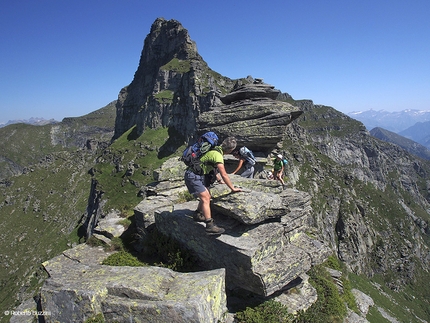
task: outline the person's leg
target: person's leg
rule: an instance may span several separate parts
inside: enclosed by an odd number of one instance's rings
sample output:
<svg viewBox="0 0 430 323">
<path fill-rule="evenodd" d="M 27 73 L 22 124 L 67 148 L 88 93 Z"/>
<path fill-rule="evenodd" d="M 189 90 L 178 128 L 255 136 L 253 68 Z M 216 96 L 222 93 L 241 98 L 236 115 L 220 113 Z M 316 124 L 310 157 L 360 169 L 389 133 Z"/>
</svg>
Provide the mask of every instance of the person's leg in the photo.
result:
<svg viewBox="0 0 430 323">
<path fill-rule="evenodd" d="M 184 178 L 185 179 L 185 183 L 188 189 L 188 192 L 196 198 L 199 198 L 201 194 L 208 190 L 206 188 L 203 184 L 203 177 L 199 175 L 197 175 L 190 171 L 186 171 Z M 202 199 L 200 198 L 198 206 L 194 213 L 193 218 L 195 221 L 200 222 L 204 222 L 206 219 L 203 214 L 202 211 L 203 210 L 202 203 Z"/>
<path fill-rule="evenodd" d="M 207 220 L 211 219 L 210 200 L 211 197 L 209 192 L 206 188 L 205 191 L 202 192 L 196 195 L 200 198 L 198 199 L 200 199 L 198 207 L 198 211 L 202 212 L 202 213 L 206 220 Z"/>
<path fill-rule="evenodd" d="M 210 202 L 211 197 L 210 192 L 206 189 L 205 191 L 198 194 L 198 196 L 200 200 L 198 208 L 202 213 L 204 217 L 204 221 L 206 225 L 206 229 L 205 229 L 207 233 L 217 234 L 221 234 L 226 230 L 222 228 L 217 226 L 214 221 L 211 215 Z"/>
<path fill-rule="evenodd" d="M 275 178 L 276 180 L 280 181 L 283 186 L 284 186 L 284 182 L 282 178 L 282 172 L 280 171 L 276 171 Z"/>
<path fill-rule="evenodd" d="M 246 169 L 244 171 L 241 175 L 241 177 L 248 178 L 253 178 L 254 167 L 246 167 Z"/>
</svg>

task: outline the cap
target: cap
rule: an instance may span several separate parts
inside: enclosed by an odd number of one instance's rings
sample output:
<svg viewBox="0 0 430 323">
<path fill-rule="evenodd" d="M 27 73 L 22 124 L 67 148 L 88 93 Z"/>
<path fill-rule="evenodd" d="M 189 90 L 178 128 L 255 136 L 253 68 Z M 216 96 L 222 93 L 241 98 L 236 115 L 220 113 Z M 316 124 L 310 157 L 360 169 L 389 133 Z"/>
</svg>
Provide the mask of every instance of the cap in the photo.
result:
<svg viewBox="0 0 430 323">
<path fill-rule="evenodd" d="M 277 157 L 281 159 L 284 157 L 280 154 L 278 154 Z"/>
</svg>

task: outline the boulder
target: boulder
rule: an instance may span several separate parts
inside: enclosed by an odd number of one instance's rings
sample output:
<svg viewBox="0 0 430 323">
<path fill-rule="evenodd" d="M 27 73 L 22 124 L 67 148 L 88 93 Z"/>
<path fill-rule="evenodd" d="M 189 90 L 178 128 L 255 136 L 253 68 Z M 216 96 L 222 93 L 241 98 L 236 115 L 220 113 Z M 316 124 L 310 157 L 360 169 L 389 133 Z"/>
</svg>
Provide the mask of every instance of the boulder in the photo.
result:
<svg viewBox="0 0 430 323">
<path fill-rule="evenodd" d="M 356 303 L 359 310 L 361 314 L 361 316 L 366 317 L 370 307 L 374 306 L 375 304 L 372 298 L 359 290 L 355 289 L 352 289 L 352 292 L 356 300 Z"/>
<path fill-rule="evenodd" d="M 214 212 L 212 215 L 218 225 L 226 229 L 225 233 L 219 236 L 213 236 L 206 234 L 204 224 L 195 222 L 192 218 L 193 211 L 197 206 L 197 202 L 189 202 L 177 205 L 173 211 L 155 212 L 155 219 L 157 227 L 162 233 L 173 238 L 195 254 L 200 260 L 202 266 L 207 269 L 226 268 L 226 285 L 229 290 L 239 287 L 263 296 L 268 296 L 281 289 L 301 274 L 306 272 L 311 268 L 312 260 L 310 250 L 306 250 L 289 242 L 284 234 L 284 227 L 280 222 L 262 223 L 255 225 L 246 225 L 229 216 Z M 307 248 L 312 244 L 307 244 Z"/>
<path fill-rule="evenodd" d="M 105 216 L 100 218 L 94 230 L 94 234 L 103 236 L 111 240 L 113 237 L 120 237 L 125 230 L 124 225 L 120 223 L 125 218 L 120 216 L 119 212 L 115 211 L 111 211 Z"/>
<path fill-rule="evenodd" d="M 211 190 L 213 198 L 212 203 L 214 211 L 227 215 L 245 224 L 252 225 L 275 219 L 279 219 L 287 213 L 288 207 L 283 201 L 280 195 L 278 194 L 267 192 L 261 192 L 253 190 L 249 190 L 235 194 L 231 194 L 227 186 L 223 185 L 218 185 L 213 189 Z"/>
<path fill-rule="evenodd" d="M 278 101 L 267 98 L 260 98 L 258 99 L 247 99 L 235 102 L 228 105 L 216 106 L 210 111 L 201 114 L 198 120 L 199 126 L 199 133 L 203 133 L 207 131 L 215 131 L 221 139 L 231 136 L 235 136 L 239 145 L 245 145 L 254 152 L 261 152 L 268 153 L 283 140 L 288 124 L 299 117 L 303 112 L 296 107 L 286 102 Z"/>
<path fill-rule="evenodd" d="M 82 322 L 101 313 L 106 321 L 115 322 L 218 322 L 226 311 L 225 278 L 225 269 L 220 269 L 209 271 L 190 273 L 178 273 L 166 268 L 154 267 L 120 267 L 100 265 L 100 259 L 94 260 L 93 254 L 102 254 L 97 249 L 82 245 L 64 254 L 56 257 L 42 264 L 50 276 L 45 282 L 41 290 L 41 309 L 51 315 L 45 317 L 45 322 Z"/>
<path fill-rule="evenodd" d="M 256 79 L 253 83 L 241 85 L 233 89 L 233 91 L 226 95 L 220 98 L 221 102 L 227 105 L 233 102 L 249 99 L 260 98 L 268 98 L 273 100 L 277 99 L 277 98 L 281 91 L 274 89 L 274 86 L 267 84 L 263 83 L 261 79 Z"/>
<path fill-rule="evenodd" d="M 304 311 L 317 301 L 318 296 L 316 290 L 309 282 L 309 277 L 307 274 L 303 274 L 295 280 L 289 284 L 281 294 L 275 297 L 275 300 L 280 302 L 288 307 L 289 312 L 295 314 L 300 311 Z"/>
</svg>

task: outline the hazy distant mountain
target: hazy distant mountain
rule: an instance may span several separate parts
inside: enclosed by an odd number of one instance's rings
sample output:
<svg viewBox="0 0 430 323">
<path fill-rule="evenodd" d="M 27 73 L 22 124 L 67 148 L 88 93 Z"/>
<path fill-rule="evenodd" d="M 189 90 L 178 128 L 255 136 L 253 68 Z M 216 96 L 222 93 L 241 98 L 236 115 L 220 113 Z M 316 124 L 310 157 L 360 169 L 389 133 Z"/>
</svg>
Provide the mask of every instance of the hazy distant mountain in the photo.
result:
<svg viewBox="0 0 430 323">
<path fill-rule="evenodd" d="M 399 132 L 399 136 L 400 135 L 415 141 L 426 147 L 430 150 L 430 121 L 425 121 L 427 122 L 419 122 L 403 131 Z"/>
<path fill-rule="evenodd" d="M 425 159 L 430 160 L 430 150 L 426 147 L 412 140 L 400 135 L 382 128 L 376 127 L 378 128 L 373 128 L 369 133 L 376 138 L 380 139 L 387 142 L 393 143 L 399 146 L 412 154 Z M 426 126 L 429 127 L 429 125 Z"/>
<path fill-rule="evenodd" d="M 430 121 L 430 110 L 423 110 L 407 109 L 402 111 L 392 112 L 381 110 L 377 111 L 373 110 L 362 111 L 358 112 L 352 112 L 348 113 L 349 116 L 361 122 L 365 125 L 368 130 L 378 127 L 386 129 L 393 132 L 398 133 L 414 125 L 418 122 L 423 122 Z"/>
<path fill-rule="evenodd" d="M 47 119 L 36 117 L 31 117 L 30 119 L 20 120 L 10 120 L 6 123 L 4 123 L 0 124 L 0 128 L 11 124 L 23 123 L 28 124 L 35 125 L 39 125 L 54 124 L 60 122 L 53 119 L 45 120 Z"/>
</svg>

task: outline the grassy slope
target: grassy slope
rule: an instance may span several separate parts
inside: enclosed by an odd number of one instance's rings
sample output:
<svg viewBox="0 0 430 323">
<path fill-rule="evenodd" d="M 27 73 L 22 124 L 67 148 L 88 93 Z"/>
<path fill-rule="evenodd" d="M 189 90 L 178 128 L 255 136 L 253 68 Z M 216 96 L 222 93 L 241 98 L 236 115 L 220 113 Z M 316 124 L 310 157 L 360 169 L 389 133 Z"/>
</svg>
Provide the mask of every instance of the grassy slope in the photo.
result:
<svg viewBox="0 0 430 323">
<path fill-rule="evenodd" d="M 4 139 L 1 143 L 2 155 L 28 169 L 24 174 L 9 177 L 0 183 L 0 263 L 0 313 L 6 310 L 11 310 L 23 300 L 32 296 L 45 277 L 44 271 L 40 269 L 42 262 L 51 258 L 78 241 L 77 230 L 79 220 L 85 214 L 90 190 L 91 178 L 87 171 L 93 166 L 97 153 L 73 145 L 53 144 L 51 135 L 52 125 L 36 126 L 18 124 L 5 127 L 0 129 Z M 68 121 L 53 126 L 60 127 L 64 137 L 73 141 L 73 133 L 79 133 L 80 140 L 91 139 L 106 140 L 106 134 L 113 131 L 115 112 L 114 103 L 82 117 L 65 119 Z M 98 128 L 104 128 L 104 135 L 94 134 Z M 2 318 L 2 322 L 8 319 Z"/>
</svg>

